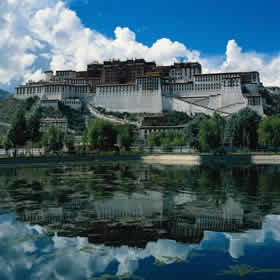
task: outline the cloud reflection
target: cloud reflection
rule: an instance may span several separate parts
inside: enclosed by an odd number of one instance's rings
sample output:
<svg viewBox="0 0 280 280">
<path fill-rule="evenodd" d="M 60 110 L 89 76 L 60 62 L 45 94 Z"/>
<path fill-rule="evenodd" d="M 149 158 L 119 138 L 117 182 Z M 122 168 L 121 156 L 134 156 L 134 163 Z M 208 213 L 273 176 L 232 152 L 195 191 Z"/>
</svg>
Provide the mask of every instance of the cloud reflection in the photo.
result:
<svg viewBox="0 0 280 280">
<path fill-rule="evenodd" d="M 223 233 L 205 232 L 203 241 L 198 245 L 190 245 L 181 243 L 171 240 L 159 240 L 156 242 L 148 242 L 145 248 L 133 248 L 126 246 L 122 246 L 118 248 L 107 247 L 103 245 L 95 245 L 88 243 L 87 238 L 72 238 L 55 236 L 23 241 L 11 246 L 9 241 L 23 239 L 32 236 L 40 235 L 45 233 L 44 227 L 38 226 L 31 226 L 20 222 L 16 222 L 14 215 L 6 215 L 0 226 L 1 251 L 0 262 L 0 279 L 19 279 L 19 273 L 24 273 L 27 279 L 88 279 L 96 275 L 105 274 L 113 262 L 118 263 L 117 268 L 117 274 L 122 275 L 127 273 L 132 274 L 136 273 L 138 269 L 140 260 L 151 257 L 170 265 L 179 259 L 184 260 L 191 257 L 192 250 L 205 250 L 218 238 L 222 238 L 229 241 L 229 245 L 227 249 L 232 258 L 237 259 L 244 256 L 246 246 L 255 246 L 270 238 L 275 241 L 280 241 L 280 216 L 266 216 L 261 230 L 253 230 L 243 233 Z"/>
</svg>

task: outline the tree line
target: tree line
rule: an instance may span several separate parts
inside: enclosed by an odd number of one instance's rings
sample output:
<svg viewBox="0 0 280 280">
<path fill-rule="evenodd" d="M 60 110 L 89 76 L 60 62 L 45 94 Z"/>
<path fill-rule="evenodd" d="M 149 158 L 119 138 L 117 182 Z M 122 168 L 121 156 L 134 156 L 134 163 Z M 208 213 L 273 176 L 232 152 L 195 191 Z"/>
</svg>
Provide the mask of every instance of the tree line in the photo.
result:
<svg viewBox="0 0 280 280">
<path fill-rule="evenodd" d="M 255 150 L 260 147 L 267 146 L 275 147 L 280 146 L 280 116 L 272 116 L 263 118 L 254 111 L 248 108 L 244 108 L 237 113 L 232 114 L 230 117 L 223 117 L 216 113 L 210 117 L 204 114 L 197 114 L 187 123 L 182 131 L 164 132 L 154 132 L 148 135 L 147 142 L 149 147 L 172 145 L 177 146 L 186 145 L 200 151 L 211 152 L 221 147 L 228 146 L 235 147 L 241 150 Z"/>
<path fill-rule="evenodd" d="M 242 150 L 255 150 L 260 147 L 265 146 L 275 147 L 280 146 L 280 115 L 266 117 L 262 119 L 256 112 L 248 108 L 246 108 L 228 117 L 223 117 L 215 113 L 210 117 L 204 114 L 198 114 L 189 118 L 183 130 L 172 130 L 164 132 L 154 132 L 149 134 L 146 143 L 149 147 L 159 146 L 163 147 L 176 146 L 188 146 L 200 151 L 214 151 L 220 147 L 228 146 L 235 147 Z M 52 125 L 45 134 L 40 133 L 40 111 L 36 110 L 27 117 L 25 112 L 32 107 L 35 101 L 28 100 L 23 108 L 17 111 L 12 119 L 11 126 L 5 137 L 0 138 L 0 147 L 9 148 L 23 146 L 28 142 L 35 143 L 50 152 L 61 151 L 65 146 L 70 151 L 74 151 L 75 145 L 75 140 L 74 136 L 66 135 Z M 121 125 L 116 125 L 108 121 L 98 119 L 90 121 L 88 128 L 82 134 L 80 152 L 99 151 L 110 151 L 120 149 L 129 150 L 136 139 L 135 127 L 129 124 Z"/>
<path fill-rule="evenodd" d="M 21 147 L 25 145 L 27 141 L 31 141 L 41 147 L 45 148 L 46 152 L 60 152 L 65 146 L 69 152 L 75 152 L 75 137 L 72 135 L 67 135 L 52 125 L 45 133 L 40 133 L 40 115 L 37 111 L 26 120 L 23 110 L 19 110 L 14 117 L 10 129 L 5 137 L 0 138 L 0 147 L 7 149 L 12 148 Z M 83 141 L 79 152 L 102 151 L 109 151 L 122 149 L 128 151 L 135 140 L 135 130 L 133 126 L 128 124 L 120 125 L 115 125 L 111 122 L 99 119 L 97 119 L 90 122 L 88 129 L 84 130 L 81 140 Z"/>
</svg>

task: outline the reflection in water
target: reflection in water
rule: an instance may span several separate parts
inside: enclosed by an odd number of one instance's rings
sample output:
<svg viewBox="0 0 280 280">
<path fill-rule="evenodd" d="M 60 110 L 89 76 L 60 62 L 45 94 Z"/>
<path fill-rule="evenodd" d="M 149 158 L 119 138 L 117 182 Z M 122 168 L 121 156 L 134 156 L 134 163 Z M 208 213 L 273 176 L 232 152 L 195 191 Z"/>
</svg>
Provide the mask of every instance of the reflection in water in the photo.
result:
<svg viewBox="0 0 280 280">
<path fill-rule="evenodd" d="M 0 267 L 2 275 L 0 279 L 23 279 L 16 274 L 23 270 L 27 279 L 100 279 L 117 277 L 121 279 L 170 279 L 177 268 L 182 272 L 182 279 L 191 274 L 199 279 L 216 279 L 218 273 L 224 271 L 227 277 L 257 273 L 270 273 L 270 277 L 279 277 L 278 265 L 271 256 L 280 256 L 280 191 L 277 184 L 280 178 L 280 166 L 264 167 L 251 166 L 247 167 L 163 167 L 159 165 L 150 166 L 137 163 L 106 163 L 99 165 L 67 166 L 63 167 L 2 169 L 0 173 L 1 194 L 0 199 Z"/>
</svg>

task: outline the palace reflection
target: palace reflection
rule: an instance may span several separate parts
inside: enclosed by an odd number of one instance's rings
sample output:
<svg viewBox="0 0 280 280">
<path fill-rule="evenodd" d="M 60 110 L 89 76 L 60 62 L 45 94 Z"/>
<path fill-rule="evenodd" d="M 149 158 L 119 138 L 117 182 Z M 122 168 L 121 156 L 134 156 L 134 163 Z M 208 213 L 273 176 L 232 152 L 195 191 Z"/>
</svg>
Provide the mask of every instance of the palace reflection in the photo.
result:
<svg viewBox="0 0 280 280">
<path fill-rule="evenodd" d="M 263 185 L 266 178 L 261 171 L 255 179 L 256 170 L 250 167 L 246 169 L 246 176 L 239 177 L 241 170 L 233 169 L 226 170 L 222 169 L 209 170 L 201 167 L 192 168 L 188 167 L 173 169 L 156 166 L 116 166 L 109 170 L 105 171 L 100 167 L 47 169 L 38 175 L 35 182 L 32 169 L 22 172 L 18 171 L 13 179 L 9 179 L 6 186 L 1 191 L 1 205 L 0 213 L 15 212 L 17 220 L 33 225 L 40 225 L 47 229 L 49 236 L 55 235 L 66 237 L 85 237 L 93 244 L 103 244 L 113 246 L 125 245 L 144 248 L 148 242 L 163 239 L 170 239 L 189 244 L 199 244 L 203 239 L 205 231 L 232 233 L 241 233 L 253 229 L 261 229 L 263 219 L 268 212 L 278 212 L 279 206 L 278 200 L 272 200 L 263 193 L 261 197 L 257 196 L 259 181 Z M 248 180 L 248 189 L 239 191 L 237 183 L 241 180 Z M 255 195 L 255 203 L 245 203 L 248 195 Z M 32 182 L 28 178 L 27 173 L 32 172 Z"/>
</svg>

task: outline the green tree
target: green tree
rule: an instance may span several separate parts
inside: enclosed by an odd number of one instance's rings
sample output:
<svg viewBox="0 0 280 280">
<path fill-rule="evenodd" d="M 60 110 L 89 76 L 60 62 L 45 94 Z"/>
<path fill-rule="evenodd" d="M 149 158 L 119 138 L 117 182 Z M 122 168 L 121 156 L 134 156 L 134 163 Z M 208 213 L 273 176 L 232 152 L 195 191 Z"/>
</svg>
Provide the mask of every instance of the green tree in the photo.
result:
<svg viewBox="0 0 280 280">
<path fill-rule="evenodd" d="M 237 145 L 238 133 L 239 123 L 238 118 L 238 114 L 232 114 L 230 118 L 228 118 L 225 124 L 224 137 L 224 141 L 226 144 L 230 144 L 231 146 L 235 146 Z"/>
<path fill-rule="evenodd" d="M 181 134 L 177 134 L 173 139 L 172 144 L 175 146 L 183 146 L 184 144 L 184 139 L 183 134 L 179 135 Z"/>
<path fill-rule="evenodd" d="M 186 124 L 184 130 L 183 129 L 184 139 L 184 143 L 187 145 L 196 149 L 200 149 L 199 140 L 198 134 L 199 134 L 200 123 L 204 120 L 208 119 L 209 118 L 207 115 L 203 114 L 197 114 L 193 119 Z"/>
<path fill-rule="evenodd" d="M 11 127 L 10 128 L 7 135 L 8 138 L 13 147 L 15 147 L 18 145 L 24 145 L 26 140 L 26 122 L 24 112 L 22 109 L 19 109 L 15 114 L 12 119 Z"/>
<path fill-rule="evenodd" d="M 155 146 L 160 146 L 161 144 L 161 134 L 157 132 L 152 132 L 154 133 L 150 133 L 147 138 L 147 143 L 150 148 L 154 147 Z"/>
<path fill-rule="evenodd" d="M 73 135 L 66 135 L 64 138 L 64 143 L 69 152 L 73 152 L 74 151 L 74 147 L 75 139 Z"/>
<path fill-rule="evenodd" d="M 8 136 L 5 136 L 3 140 L 3 146 L 6 151 L 13 147 L 13 144 Z"/>
<path fill-rule="evenodd" d="M 202 150 L 205 151 L 213 150 L 218 147 L 224 144 L 224 120 L 222 117 L 215 113 L 209 120 L 203 120 L 201 123 L 199 131 L 199 143 Z"/>
<path fill-rule="evenodd" d="M 64 134 L 58 129 L 52 125 L 48 130 L 47 133 L 44 134 L 42 138 L 41 143 L 49 152 L 57 152 L 61 150 L 62 150 L 64 143 Z"/>
<path fill-rule="evenodd" d="M 258 141 L 258 136 L 257 131 L 261 118 L 257 113 L 249 108 L 244 108 L 237 113 L 233 114 L 227 122 L 231 122 L 226 124 L 228 135 L 230 135 L 231 141 L 233 145 L 241 147 L 246 147 L 250 149 L 255 149 Z"/>
<path fill-rule="evenodd" d="M 259 143 L 265 145 L 270 145 L 274 147 L 279 146 L 280 146 L 280 117 L 278 116 L 270 116 L 272 117 L 267 117 L 262 120 L 259 125 L 258 131 Z"/>
<path fill-rule="evenodd" d="M 28 138 L 33 142 L 37 142 L 39 141 L 41 136 L 40 131 L 40 115 L 39 111 L 36 111 L 35 113 L 31 115 L 27 122 L 27 126 Z"/>
<path fill-rule="evenodd" d="M 128 124 L 126 124 L 117 127 L 117 143 L 119 146 L 120 147 L 126 149 L 124 150 L 129 150 L 131 146 L 135 139 L 134 140 L 134 135 L 133 126 Z"/>
<path fill-rule="evenodd" d="M 112 149 L 113 145 L 116 143 L 116 139 L 117 135 L 116 130 L 114 126 L 111 122 L 99 119 L 98 119 L 91 122 L 89 127 L 88 136 L 89 143 L 92 148 L 92 149 L 102 151 Z"/>
<path fill-rule="evenodd" d="M 85 129 L 82 135 L 82 140 L 81 138 L 82 142 L 82 152 L 86 152 L 88 145 L 88 131 L 86 130 Z"/>
</svg>

